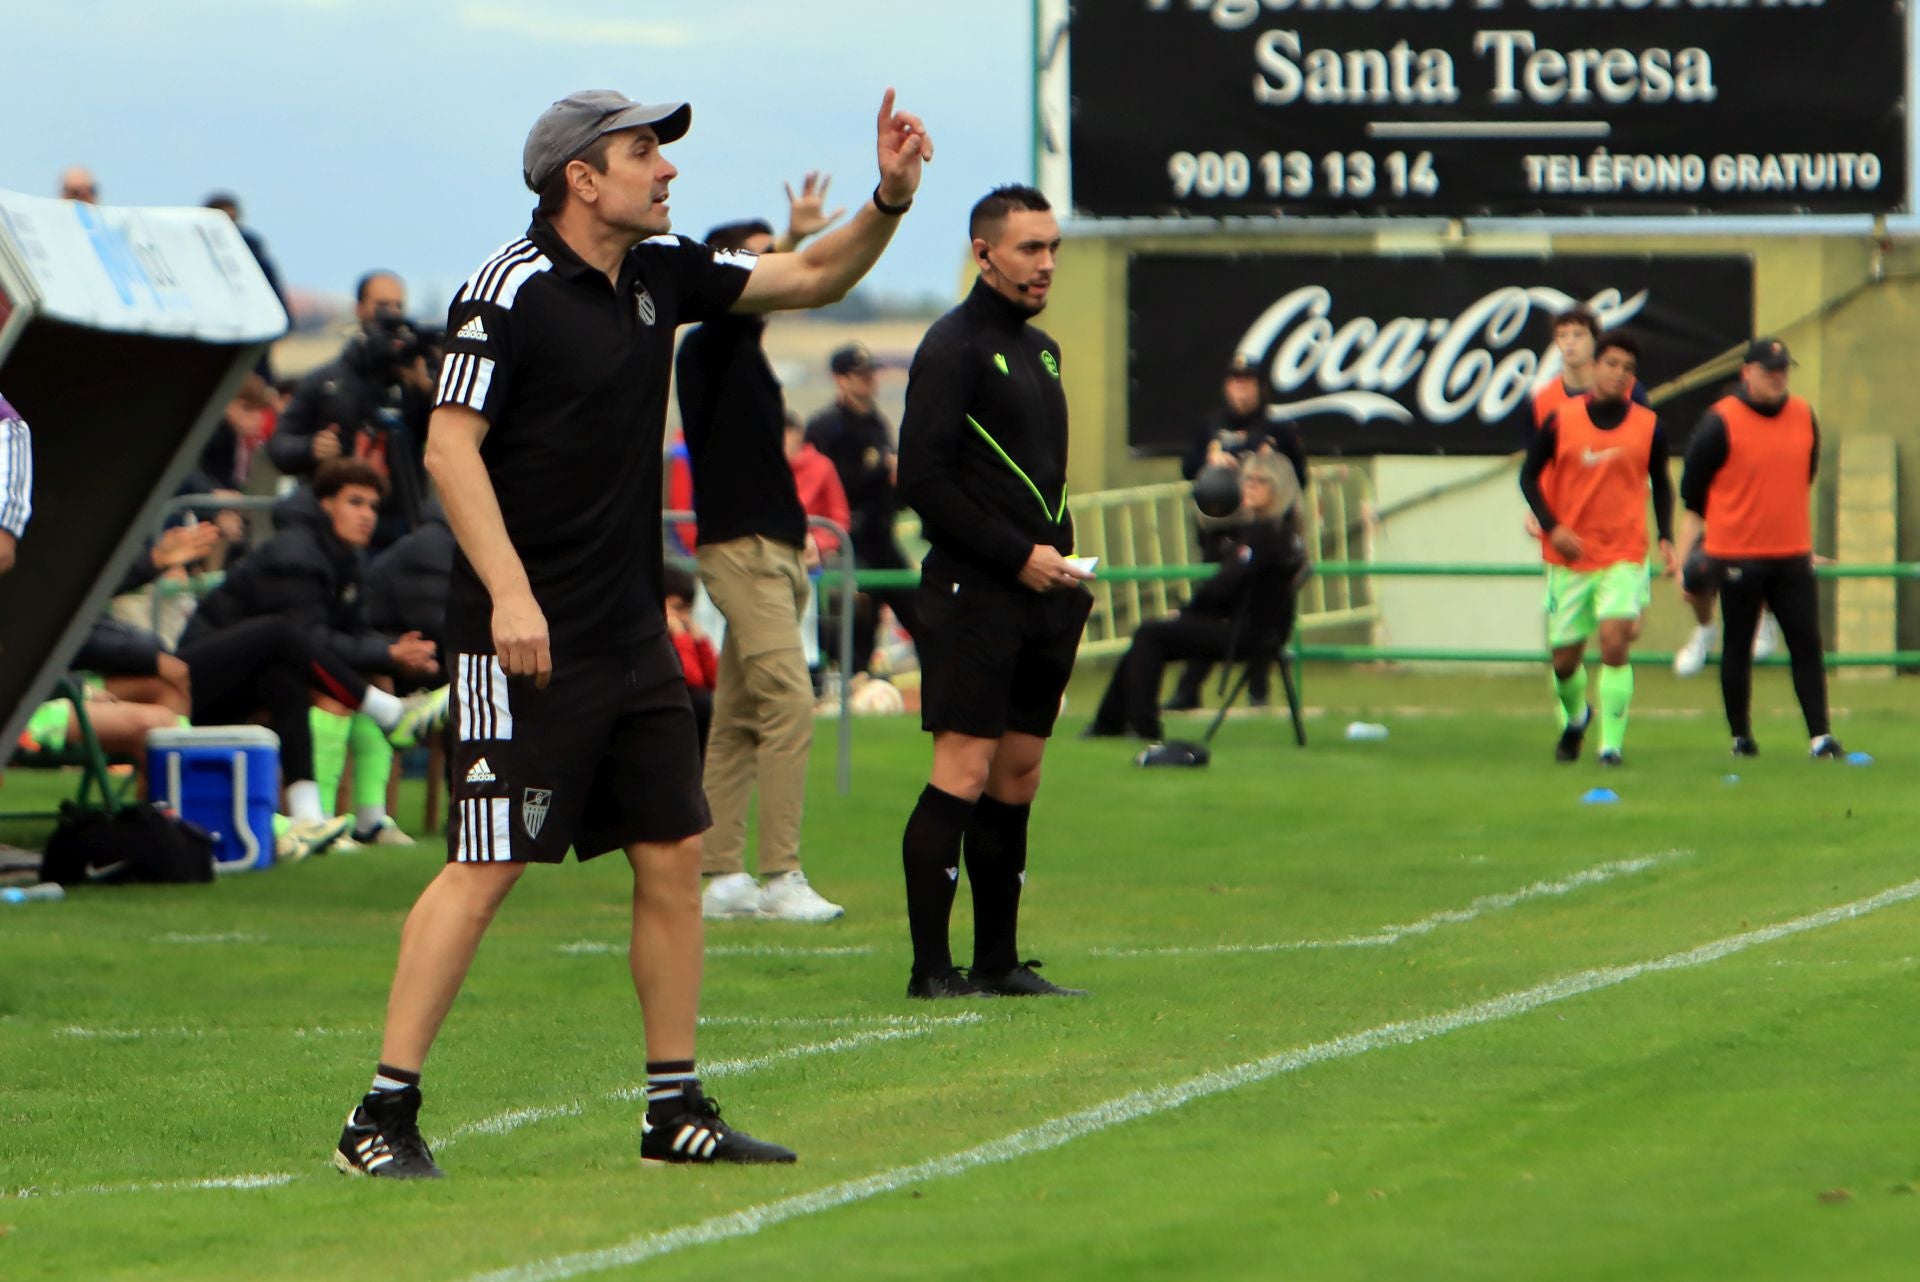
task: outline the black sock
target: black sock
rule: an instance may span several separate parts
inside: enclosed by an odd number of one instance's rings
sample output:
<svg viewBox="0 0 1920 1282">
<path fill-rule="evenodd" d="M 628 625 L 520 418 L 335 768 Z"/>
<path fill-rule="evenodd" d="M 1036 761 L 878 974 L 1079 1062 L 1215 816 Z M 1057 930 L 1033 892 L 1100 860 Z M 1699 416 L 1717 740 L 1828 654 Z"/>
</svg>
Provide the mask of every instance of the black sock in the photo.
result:
<svg viewBox="0 0 1920 1282">
<path fill-rule="evenodd" d="M 1027 835 L 1031 804 L 1009 804 L 984 795 L 975 806 L 965 834 L 964 853 L 975 915 L 974 970 L 996 976 L 1017 966 L 1017 918 L 1027 859 Z"/>
<path fill-rule="evenodd" d="M 369 1093 L 397 1092 L 408 1087 L 418 1087 L 421 1081 L 421 1073 L 393 1067 L 385 1063 L 379 1063 Z"/>
<path fill-rule="evenodd" d="M 948 939 L 951 908 L 955 896 L 963 837 L 975 804 L 927 784 L 904 828 L 903 855 L 909 922 L 914 954 L 913 975 L 919 979 L 954 969 Z"/>
<path fill-rule="evenodd" d="M 650 1113 L 656 1102 L 669 1101 L 669 1111 L 689 1086 L 697 1087 L 698 1083 L 694 1059 L 681 1061 L 650 1061 L 646 1062 L 647 1082 L 647 1099 Z"/>
</svg>

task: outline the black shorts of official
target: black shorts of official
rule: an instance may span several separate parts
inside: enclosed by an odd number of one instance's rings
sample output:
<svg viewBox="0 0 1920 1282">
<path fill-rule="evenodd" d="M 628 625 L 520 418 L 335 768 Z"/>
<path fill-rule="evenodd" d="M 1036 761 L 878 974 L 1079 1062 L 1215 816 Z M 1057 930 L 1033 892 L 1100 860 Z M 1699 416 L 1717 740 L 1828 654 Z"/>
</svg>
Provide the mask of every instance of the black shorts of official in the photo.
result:
<svg viewBox="0 0 1920 1282">
<path fill-rule="evenodd" d="M 1695 543 L 1681 569 L 1682 585 L 1686 592 L 1695 596 L 1710 595 L 1717 593 L 1724 579 L 1725 564 L 1709 556 L 1705 550 L 1704 539 Z"/>
<path fill-rule="evenodd" d="M 922 630 L 915 638 L 921 669 L 922 725 L 929 732 L 951 731 L 993 740 L 1010 731 L 1046 738 L 1051 734 L 1094 598 L 1085 588 L 1038 594 L 1022 588 L 958 585 L 933 573 L 923 576 L 916 603 Z"/>
<path fill-rule="evenodd" d="M 506 677 L 495 655 L 457 653 L 452 664 L 449 862 L 561 862 L 570 847 L 582 861 L 636 842 L 666 843 L 697 835 L 712 824 L 704 795 L 697 729 L 683 674 L 665 634 L 630 653 L 557 659 L 548 686 L 538 689 L 531 678 Z"/>
</svg>

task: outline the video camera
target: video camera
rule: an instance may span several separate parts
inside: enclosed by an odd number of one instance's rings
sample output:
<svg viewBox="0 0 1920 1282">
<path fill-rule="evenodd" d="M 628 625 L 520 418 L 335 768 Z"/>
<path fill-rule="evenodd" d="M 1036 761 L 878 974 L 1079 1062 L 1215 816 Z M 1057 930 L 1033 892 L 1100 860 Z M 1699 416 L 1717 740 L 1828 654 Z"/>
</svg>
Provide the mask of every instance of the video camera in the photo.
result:
<svg viewBox="0 0 1920 1282">
<path fill-rule="evenodd" d="M 416 325 L 397 313 L 381 310 L 367 321 L 352 344 L 350 358 L 367 375 L 390 381 L 396 371 L 423 357 L 430 368 L 438 361 L 445 344 L 445 329 Z"/>
</svg>

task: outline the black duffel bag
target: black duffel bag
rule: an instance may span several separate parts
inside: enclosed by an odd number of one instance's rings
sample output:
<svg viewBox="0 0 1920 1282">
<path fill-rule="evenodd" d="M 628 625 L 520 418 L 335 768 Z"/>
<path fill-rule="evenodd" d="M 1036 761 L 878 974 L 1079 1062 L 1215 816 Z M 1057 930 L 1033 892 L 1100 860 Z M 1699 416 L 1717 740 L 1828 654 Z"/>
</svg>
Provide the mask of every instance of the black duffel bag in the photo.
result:
<svg viewBox="0 0 1920 1282">
<path fill-rule="evenodd" d="M 162 806 L 142 803 L 127 806 L 111 814 L 66 803 L 62 805 L 61 817 L 46 846 L 41 869 L 42 880 L 64 885 L 211 882 L 214 878 L 214 841 L 210 833 Z"/>
</svg>

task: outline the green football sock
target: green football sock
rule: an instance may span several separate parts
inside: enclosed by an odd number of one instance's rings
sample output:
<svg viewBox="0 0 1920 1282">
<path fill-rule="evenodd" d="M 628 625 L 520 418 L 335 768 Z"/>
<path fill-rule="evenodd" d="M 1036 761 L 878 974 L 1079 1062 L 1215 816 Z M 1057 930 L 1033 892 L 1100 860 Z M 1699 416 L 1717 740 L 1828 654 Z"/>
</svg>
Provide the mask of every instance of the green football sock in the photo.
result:
<svg viewBox="0 0 1920 1282">
<path fill-rule="evenodd" d="M 1560 729 L 1564 731 L 1570 725 L 1578 723 L 1584 718 L 1588 692 L 1588 673 L 1583 663 L 1568 677 L 1562 678 L 1553 673 L 1553 687 L 1558 703 Z"/>
<path fill-rule="evenodd" d="M 381 727 L 367 715 L 355 715 L 351 720 L 350 739 L 353 757 L 352 801 L 356 814 L 363 815 L 369 810 L 378 809 L 384 816 L 394 752 Z"/>
<path fill-rule="evenodd" d="M 310 710 L 310 724 L 313 741 L 315 781 L 318 788 L 322 810 L 330 817 L 334 812 L 340 783 L 345 767 L 352 718 L 314 708 Z"/>
<path fill-rule="evenodd" d="M 1599 682 L 1601 718 L 1601 750 L 1619 752 L 1623 746 L 1634 685 L 1634 673 L 1630 663 L 1617 666 L 1605 666 L 1601 668 Z"/>
</svg>

